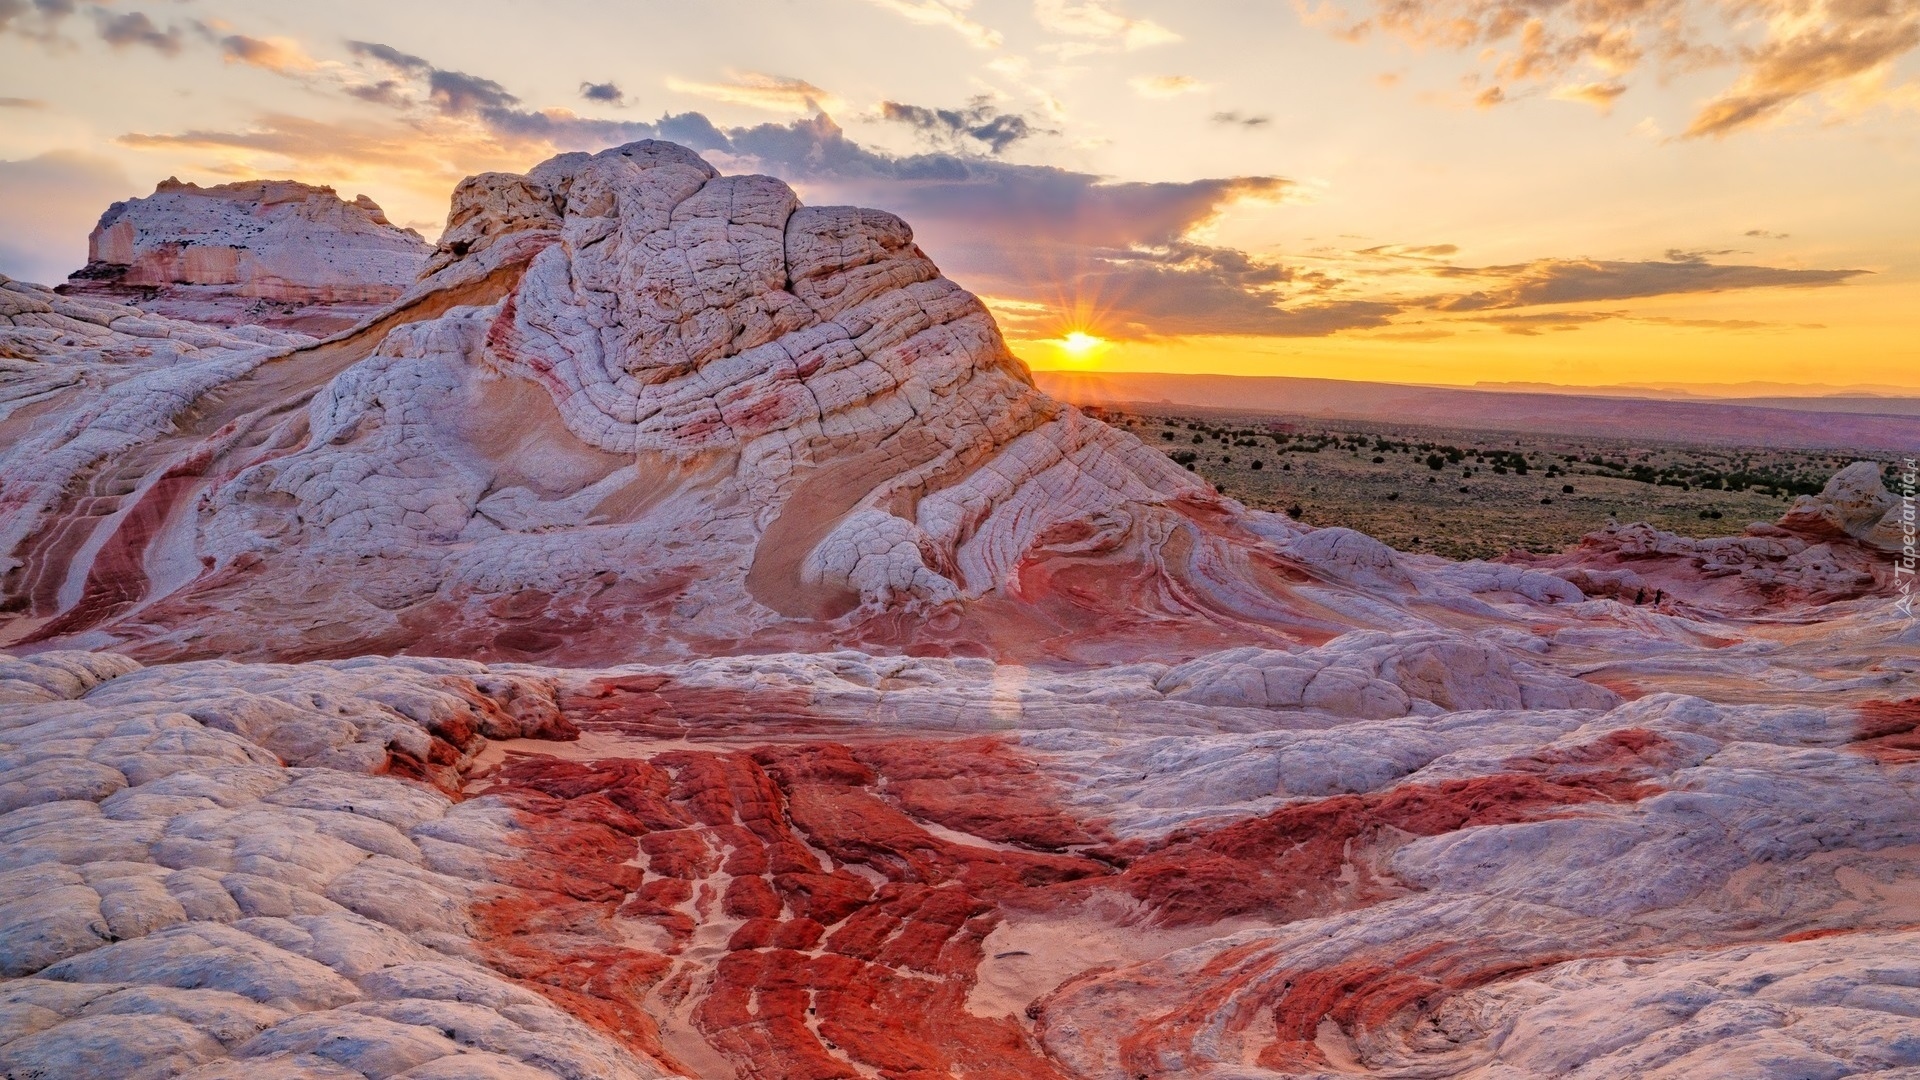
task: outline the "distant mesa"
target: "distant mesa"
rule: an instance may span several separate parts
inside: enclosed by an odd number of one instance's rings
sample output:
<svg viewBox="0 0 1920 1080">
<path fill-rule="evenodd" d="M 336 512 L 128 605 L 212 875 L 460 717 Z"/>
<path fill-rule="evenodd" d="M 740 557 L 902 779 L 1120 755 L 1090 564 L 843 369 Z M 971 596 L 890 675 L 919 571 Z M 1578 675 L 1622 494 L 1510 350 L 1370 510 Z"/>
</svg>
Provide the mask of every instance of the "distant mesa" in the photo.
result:
<svg viewBox="0 0 1920 1080">
<path fill-rule="evenodd" d="M 341 330 L 397 298 L 416 278 L 431 248 L 416 231 L 395 227 L 375 202 L 363 194 L 347 203 L 332 188 L 285 180 L 255 180 L 205 187 L 168 178 L 150 196 L 112 204 L 89 237 L 89 264 L 71 277 L 64 291 L 130 303 L 154 313 L 219 325 L 253 324 L 320 334 Z"/>
</svg>

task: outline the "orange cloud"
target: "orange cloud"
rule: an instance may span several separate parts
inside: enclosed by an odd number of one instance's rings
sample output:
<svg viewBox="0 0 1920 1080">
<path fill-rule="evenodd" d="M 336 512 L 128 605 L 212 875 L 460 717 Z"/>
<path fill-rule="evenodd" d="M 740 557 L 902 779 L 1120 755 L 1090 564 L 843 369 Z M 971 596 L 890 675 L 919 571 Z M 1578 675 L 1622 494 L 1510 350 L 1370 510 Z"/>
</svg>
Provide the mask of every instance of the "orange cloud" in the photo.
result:
<svg viewBox="0 0 1920 1080">
<path fill-rule="evenodd" d="M 1374 0 L 1372 17 L 1355 22 L 1339 7 L 1296 0 L 1303 24 L 1327 27 L 1336 36 L 1353 41 L 1375 28 L 1415 45 L 1473 52 L 1477 69 L 1505 83 L 1549 84 L 1582 70 L 1602 72 L 1605 78 L 1566 83 L 1552 92 L 1554 97 L 1590 103 L 1603 111 L 1627 88 L 1622 77 L 1650 64 L 1666 75 L 1728 64 L 1739 68 L 1733 83 L 1700 107 L 1682 137 L 1721 137 L 1782 115 L 1791 104 L 1818 94 L 1836 113 L 1848 114 L 1885 101 L 1920 100 L 1920 91 L 1910 82 L 1887 85 L 1896 62 L 1920 46 L 1920 5 L 1907 0 L 1719 0 L 1703 5 L 1685 0 L 1574 0 L 1546 5 L 1517 0 Z M 1514 97 L 1498 87 L 1481 92 L 1476 102 L 1484 107 Z"/>
<path fill-rule="evenodd" d="M 233 34 L 222 38 L 220 44 L 223 56 L 229 62 L 237 62 L 283 74 L 313 71 L 318 65 L 295 40 L 284 38 L 260 39 L 241 34 Z"/>
</svg>

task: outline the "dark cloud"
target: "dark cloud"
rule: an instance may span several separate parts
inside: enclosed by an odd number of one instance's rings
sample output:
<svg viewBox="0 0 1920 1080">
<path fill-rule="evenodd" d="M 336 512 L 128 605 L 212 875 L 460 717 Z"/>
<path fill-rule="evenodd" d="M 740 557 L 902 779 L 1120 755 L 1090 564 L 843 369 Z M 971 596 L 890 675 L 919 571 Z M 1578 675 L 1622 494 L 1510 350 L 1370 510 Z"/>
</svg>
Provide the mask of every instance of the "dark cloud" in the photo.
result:
<svg viewBox="0 0 1920 1080">
<path fill-rule="evenodd" d="M 401 107 L 409 102 L 403 91 L 404 84 L 398 79 L 383 79 L 375 83 L 344 87 L 344 92 L 353 97 L 371 103 L 392 107 Z"/>
<path fill-rule="evenodd" d="M 0 97 L 0 108 L 41 109 L 46 108 L 46 102 L 42 100 L 16 97 Z"/>
<path fill-rule="evenodd" d="M 1233 177 L 1168 183 L 1112 182 L 1093 174 L 948 152 L 893 156 L 860 146 L 827 116 L 721 131 L 696 114 L 661 119 L 659 134 L 705 152 L 723 152 L 798 183 L 812 201 L 845 201 L 890 210 L 911 223 L 921 245 L 957 280 L 979 293 L 1049 306 L 1060 320 L 1051 333 L 1072 322 L 1109 337 L 1202 334 L 1325 335 L 1339 330 L 1383 325 L 1400 308 L 1387 302 L 1299 300 L 1318 290 L 1279 264 L 1238 250 L 1194 243 L 1192 233 L 1239 200 L 1281 198 L 1292 182 L 1276 177 Z"/>
<path fill-rule="evenodd" d="M 477 121 L 504 142 L 542 142 L 567 150 L 592 148 L 653 136 L 656 128 L 647 124 L 597 120 L 577 116 L 563 110 L 534 111 L 521 108 L 521 99 L 495 80 L 458 71 L 438 68 L 429 60 L 384 44 L 365 41 L 348 41 L 349 52 L 385 67 L 396 77 L 343 89 L 353 98 L 401 111 L 415 109 L 422 98 L 443 116 Z M 583 84 L 583 97 L 604 102 L 589 91 L 606 90 L 618 96 L 618 87 L 610 84 Z"/>
<path fill-rule="evenodd" d="M 1789 234 L 1760 229 L 1751 229 L 1742 234 L 1748 237 L 1779 240 L 1789 239 Z"/>
<path fill-rule="evenodd" d="M 456 71 L 433 69 L 428 73 L 429 98 L 444 113 L 455 116 L 463 116 L 503 111 L 517 105 L 520 99 L 506 90 L 504 86 L 492 80 Z"/>
<path fill-rule="evenodd" d="M 408 75 L 423 75 L 433 70 L 434 66 L 424 58 L 401 51 L 385 44 L 363 41 L 352 40 L 347 42 L 348 50 L 356 55 L 377 61 L 398 73 Z"/>
<path fill-rule="evenodd" d="M 1497 286 L 1463 295 L 1433 300 L 1430 305 L 1443 311 L 1471 311 L 1516 308 L 1547 304 L 1600 302 L 1670 295 L 1771 287 L 1818 287 L 1836 285 L 1868 271 L 1856 270 L 1792 269 L 1760 266 L 1714 264 L 1703 257 L 1664 261 L 1610 261 L 1543 259 L 1524 264 L 1478 268 L 1453 267 L 1434 272 L 1443 277 L 1487 277 L 1503 279 Z"/>
<path fill-rule="evenodd" d="M 1040 132 L 1025 116 L 1000 111 L 988 97 L 975 97 L 963 109 L 935 109 L 889 101 L 882 102 L 882 115 L 885 120 L 903 123 L 941 143 L 949 145 L 967 140 L 983 144 L 993 154 L 1000 154 L 1009 146 Z"/>
<path fill-rule="evenodd" d="M 1248 129 L 1254 129 L 1269 125 L 1273 121 L 1270 116 L 1262 114 L 1243 114 L 1237 111 L 1224 111 L 1214 113 L 1210 119 L 1217 124 L 1237 126 Z"/>
<path fill-rule="evenodd" d="M 115 48 L 131 46 L 147 46 L 167 56 L 177 55 L 182 47 L 182 32 L 178 27 L 170 26 L 164 31 L 143 12 L 133 11 L 116 14 L 97 6 L 93 11 L 99 38 Z"/>
<path fill-rule="evenodd" d="M 593 102 L 618 106 L 626 105 L 626 96 L 620 87 L 612 82 L 599 83 L 583 82 L 580 86 L 580 95 L 583 99 Z"/>
</svg>

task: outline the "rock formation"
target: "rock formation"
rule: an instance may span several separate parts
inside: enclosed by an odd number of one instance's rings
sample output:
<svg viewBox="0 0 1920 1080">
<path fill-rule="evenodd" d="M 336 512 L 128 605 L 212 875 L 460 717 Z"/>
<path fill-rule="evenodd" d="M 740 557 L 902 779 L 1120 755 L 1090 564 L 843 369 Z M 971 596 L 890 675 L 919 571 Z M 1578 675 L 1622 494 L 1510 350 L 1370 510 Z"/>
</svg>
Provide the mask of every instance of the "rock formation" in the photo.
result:
<svg viewBox="0 0 1920 1080">
<path fill-rule="evenodd" d="M 414 280 L 431 249 L 416 231 L 394 227 L 379 206 L 363 194 L 347 203 L 330 188 L 289 181 L 248 181 L 205 188 L 171 178 L 159 184 L 152 195 L 111 205 L 89 237 L 89 264 L 70 278 L 66 290 L 132 303 L 156 313 L 221 325 L 253 324 L 323 334 L 344 329 L 398 297 Z"/>
<path fill-rule="evenodd" d="M 785 184 L 767 177 L 723 177 L 682 147 L 650 142 L 551 160 L 524 177 L 487 173 L 457 189 L 447 231 L 422 277 L 394 307 L 352 332 L 239 371 L 174 370 L 188 392 L 107 387 L 98 406 L 138 414 L 141 440 L 119 459 L 67 453 L 72 432 L 52 429 L 17 443 L 13 459 L 70 461 L 59 490 L 77 494 L 102 472 L 140 472 L 141 514 L 107 513 L 103 502 L 24 507 L 6 520 L 14 569 L 0 585 L 19 614 L 6 639 L 140 642 L 141 656 L 302 657 L 404 649 L 479 657 L 616 660 L 667 647 L 691 654 L 843 643 L 982 655 L 1100 658 L 1244 644 L 1316 643 L 1355 627 L 1421 625 L 1406 589 L 1358 604 L 1332 582 L 1371 541 L 1287 550 L 1304 532 L 1282 517 L 1245 511 L 1135 439 L 1037 393 L 980 302 L 937 272 L 896 217 L 868 210 L 801 207 Z M 73 588 L 35 590 L 53 566 Z"/>
<path fill-rule="evenodd" d="M 1895 606 L 1878 467 L 1856 464 L 1777 523 L 1713 541 L 1620 526 L 1557 556 L 1459 564 L 1242 508 L 1154 450 L 1037 392 L 977 299 L 939 275 L 898 219 L 870 210 L 804 207 L 776 179 L 723 176 L 682 147 L 651 141 L 462 183 L 440 246 L 394 302 L 326 341 L 251 325 L 211 327 L 0 279 L 0 1073 L 10 1077 L 823 1078 L 1835 1077 L 1920 1074 L 1920 631 Z"/>
<path fill-rule="evenodd" d="M 1894 592 L 1894 567 L 1886 556 L 1901 549 L 1900 504 L 1882 485 L 1880 465 L 1861 460 L 1834 474 L 1818 495 L 1800 496 L 1777 523 L 1752 523 L 1738 536 L 1697 539 L 1679 536 L 1642 523 L 1612 526 L 1587 536 L 1572 550 L 1547 556 L 1514 555 L 1511 561 L 1560 576 L 1591 596 L 1606 596 L 1638 605 L 1671 597 L 1689 610 L 1725 614 L 1752 614 Z"/>
</svg>

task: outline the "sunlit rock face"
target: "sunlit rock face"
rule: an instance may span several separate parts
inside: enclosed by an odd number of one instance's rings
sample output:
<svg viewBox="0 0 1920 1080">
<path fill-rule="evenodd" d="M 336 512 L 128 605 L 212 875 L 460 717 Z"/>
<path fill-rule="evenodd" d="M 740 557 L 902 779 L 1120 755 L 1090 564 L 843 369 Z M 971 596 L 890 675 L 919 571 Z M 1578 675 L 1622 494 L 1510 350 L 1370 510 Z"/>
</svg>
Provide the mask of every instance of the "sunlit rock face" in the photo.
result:
<svg viewBox="0 0 1920 1080">
<path fill-rule="evenodd" d="M 68 282 L 69 291 L 136 303 L 156 313 L 210 323 L 251 324 L 322 333 L 344 329 L 396 298 L 417 277 L 430 248 L 417 232 L 393 226 L 378 205 L 364 195 L 345 202 L 332 189 L 290 181 L 248 181 L 205 188 L 169 178 L 149 196 L 112 204 L 89 237 L 89 263 Z"/>
<path fill-rule="evenodd" d="M 804 207 L 776 179 L 723 176 L 684 148 L 651 141 L 462 183 L 443 239 L 404 294 L 328 340 L 249 325 L 215 327 L 0 279 L 0 1067 L 0 1075 L 238 1078 L 1200 1078 L 1903 1077 L 1920 1071 L 1920 634 L 1901 612 L 1884 536 L 1899 514 L 1872 464 L 1852 466 L 1777 523 L 1706 541 L 1623 525 L 1556 556 L 1458 564 L 1240 507 L 1132 438 L 1037 393 L 979 301 L 937 272 L 896 217 L 865 209 Z"/>
<path fill-rule="evenodd" d="M 122 453 L 75 462 L 63 482 L 75 492 L 106 471 L 125 478 L 113 491 L 16 521 L 15 562 L 67 582 L 55 595 L 10 590 L 17 639 L 138 643 L 143 655 L 307 656 L 406 648 L 463 655 L 609 661 L 664 648 L 696 652 L 859 643 L 964 654 L 1094 658 L 1324 640 L 1357 626 L 1414 626 L 1407 593 L 1357 604 L 1331 582 L 1347 552 L 1292 558 L 1284 549 L 1304 531 L 1224 499 L 1158 452 L 1035 391 L 979 300 L 939 274 L 899 219 L 873 210 L 802 207 L 787 186 L 768 177 L 722 176 L 685 148 L 649 141 L 601 153 L 559 156 L 523 176 L 487 174 L 462 183 L 427 273 L 392 307 L 353 332 L 175 395 L 88 387 L 100 407 L 135 413 L 142 435 Z M 69 435 L 40 424 L 14 458 L 60 453 Z M 109 548 L 127 553 L 113 568 L 88 559 Z M 50 533 L 84 539 L 53 554 Z M 182 382 L 210 377 L 181 364 Z"/>
</svg>

